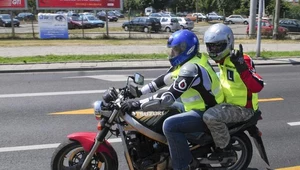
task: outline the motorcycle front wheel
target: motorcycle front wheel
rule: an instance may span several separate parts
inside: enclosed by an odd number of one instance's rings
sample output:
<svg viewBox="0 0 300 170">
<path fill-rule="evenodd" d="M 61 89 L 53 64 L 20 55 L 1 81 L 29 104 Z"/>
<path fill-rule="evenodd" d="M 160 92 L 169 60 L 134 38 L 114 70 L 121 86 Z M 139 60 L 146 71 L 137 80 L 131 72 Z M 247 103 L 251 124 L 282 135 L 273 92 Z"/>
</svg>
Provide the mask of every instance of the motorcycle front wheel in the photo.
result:
<svg viewBox="0 0 300 170">
<path fill-rule="evenodd" d="M 87 154 L 79 142 L 70 140 L 67 140 L 58 146 L 58 147 L 53 154 L 51 161 L 51 170 L 80 170 L 80 168 Z M 85 170 L 117 170 L 118 168 L 118 163 L 105 153 L 96 153 L 93 157 L 87 169 Z"/>
</svg>

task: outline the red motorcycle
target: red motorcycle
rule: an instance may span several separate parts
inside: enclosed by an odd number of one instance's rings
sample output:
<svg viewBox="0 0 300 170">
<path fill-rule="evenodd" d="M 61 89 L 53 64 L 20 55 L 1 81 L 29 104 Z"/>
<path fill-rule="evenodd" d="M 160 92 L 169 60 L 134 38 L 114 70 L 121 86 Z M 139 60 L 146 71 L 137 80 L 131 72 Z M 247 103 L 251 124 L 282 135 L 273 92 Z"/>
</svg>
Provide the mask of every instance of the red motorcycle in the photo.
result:
<svg viewBox="0 0 300 170">
<path fill-rule="evenodd" d="M 130 170 L 163 170 L 172 169 L 170 156 L 167 141 L 162 131 L 162 125 L 164 120 L 171 115 L 176 114 L 176 110 L 145 112 L 141 112 L 123 113 L 120 109 L 121 103 L 133 97 L 140 97 L 138 93 L 138 85 L 143 85 L 144 81 L 144 77 L 137 73 L 133 76 L 129 76 L 125 87 L 120 89 L 110 88 L 103 94 L 103 101 L 96 101 L 94 105 L 94 113 L 98 121 L 98 133 L 84 132 L 80 132 L 68 135 L 68 139 L 64 142 L 60 144 L 53 154 L 51 162 L 51 169 L 54 170 L 118 170 L 118 158 L 116 152 L 106 139 L 107 136 L 114 135 L 121 138 L 128 166 Z M 245 122 L 228 125 L 230 131 L 232 148 L 236 155 L 229 157 L 224 157 L 217 160 L 211 160 L 207 157 L 214 151 L 215 146 L 207 128 L 205 132 L 186 134 L 192 155 L 199 160 L 202 169 L 243 170 L 247 168 L 252 158 L 253 150 L 250 138 L 245 133 L 247 130 L 253 139 L 256 146 L 262 159 L 269 165 L 268 160 L 262 140 L 261 133 L 256 125 L 261 118 L 261 112 L 257 111 L 251 119 Z"/>
</svg>

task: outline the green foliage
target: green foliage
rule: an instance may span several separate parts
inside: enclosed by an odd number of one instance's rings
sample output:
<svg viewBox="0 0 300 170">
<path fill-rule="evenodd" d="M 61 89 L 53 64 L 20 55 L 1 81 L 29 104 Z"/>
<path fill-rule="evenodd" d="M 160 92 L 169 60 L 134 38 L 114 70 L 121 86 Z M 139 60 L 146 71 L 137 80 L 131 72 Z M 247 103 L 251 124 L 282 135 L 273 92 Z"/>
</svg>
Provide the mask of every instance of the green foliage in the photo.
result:
<svg viewBox="0 0 300 170">
<path fill-rule="evenodd" d="M 290 10 L 286 12 L 285 18 L 287 18 L 300 19 L 300 5 L 292 5 L 290 8 Z"/>
<path fill-rule="evenodd" d="M 280 0 L 280 17 L 283 17 L 285 13 L 285 11 L 289 11 L 290 7 L 291 7 L 290 3 L 283 0 Z M 266 7 L 266 14 L 269 15 L 274 15 L 275 13 L 276 0 L 272 0 L 274 1 L 270 1 L 270 2 Z"/>
</svg>

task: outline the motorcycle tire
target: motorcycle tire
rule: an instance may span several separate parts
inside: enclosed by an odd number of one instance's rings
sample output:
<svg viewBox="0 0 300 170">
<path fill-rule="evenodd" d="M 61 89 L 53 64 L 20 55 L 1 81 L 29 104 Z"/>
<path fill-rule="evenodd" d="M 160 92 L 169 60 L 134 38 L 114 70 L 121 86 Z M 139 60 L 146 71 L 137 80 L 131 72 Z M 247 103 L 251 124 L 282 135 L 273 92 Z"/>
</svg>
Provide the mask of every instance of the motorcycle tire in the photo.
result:
<svg viewBox="0 0 300 170">
<path fill-rule="evenodd" d="M 60 144 L 53 154 L 51 161 L 51 170 L 67 170 L 65 169 L 75 170 L 80 169 L 81 165 L 80 163 L 83 163 L 83 158 L 85 158 L 87 154 L 83 149 L 83 148 L 79 142 L 71 140 L 66 140 L 66 141 Z M 99 153 L 95 154 L 90 164 L 86 170 L 117 170 L 118 168 L 118 162 L 110 157 L 110 156 L 105 153 Z"/>
<path fill-rule="evenodd" d="M 235 134 L 231 137 L 231 141 L 230 141 L 234 149 L 235 148 L 239 148 L 241 152 L 240 155 L 239 159 L 232 165 L 225 169 L 228 170 L 242 170 L 247 169 L 252 159 L 253 153 L 252 143 L 251 142 L 248 136 L 244 133 L 238 133 L 240 134 Z"/>
</svg>

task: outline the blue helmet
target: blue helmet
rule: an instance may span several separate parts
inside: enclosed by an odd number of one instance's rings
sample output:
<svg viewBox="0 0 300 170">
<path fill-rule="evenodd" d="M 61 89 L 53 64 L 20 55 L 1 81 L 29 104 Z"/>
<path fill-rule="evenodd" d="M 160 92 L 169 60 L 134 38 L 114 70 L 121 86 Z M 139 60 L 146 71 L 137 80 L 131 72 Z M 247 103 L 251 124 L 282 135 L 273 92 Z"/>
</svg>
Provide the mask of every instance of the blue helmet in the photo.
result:
<svg viewBox="0 0 300 170">
<path fill-rule="evenodd" d="M 180 30 L 175 32 L 169 37 L 167 47 L 172 49 L 171 50 L 171 51 L 168 58 L 172 66 L 176 66 L 184 64 L 185 62 L 193 57 L 197 54 L 199 47 L 199 41 L 197 36 L 192 32 L 188 30 Z"/>
</svg>

